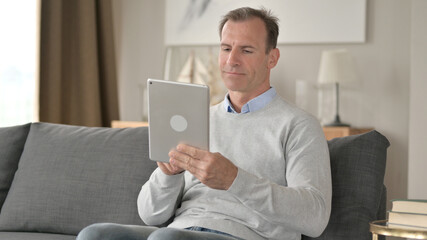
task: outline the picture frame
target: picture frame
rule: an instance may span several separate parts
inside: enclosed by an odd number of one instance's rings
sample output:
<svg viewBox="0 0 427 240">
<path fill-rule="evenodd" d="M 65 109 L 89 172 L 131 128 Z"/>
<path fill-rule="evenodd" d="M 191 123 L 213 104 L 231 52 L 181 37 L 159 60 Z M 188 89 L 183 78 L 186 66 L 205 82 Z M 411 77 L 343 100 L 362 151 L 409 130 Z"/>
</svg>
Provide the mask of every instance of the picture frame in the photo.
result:
<svg viewBox="0 0 427 240">
<path fill-rule="evenodd" d="M 231 1 L 223 0 L 166 0 L 165 39 L 165 45 L 170 46 L 195 45 L 217 45 L 219 42 L 219 34 L 218 27 L 221 17 L 229 11 L 237 8 L 246 6 L 256 8 L 264 7 L 270 11 L 279 18 L 279 24 L 280 30 L 278 44 L 341 43 L 364 43 L 366 40 L 366 0 L 235 0 Z"/>
</svg>

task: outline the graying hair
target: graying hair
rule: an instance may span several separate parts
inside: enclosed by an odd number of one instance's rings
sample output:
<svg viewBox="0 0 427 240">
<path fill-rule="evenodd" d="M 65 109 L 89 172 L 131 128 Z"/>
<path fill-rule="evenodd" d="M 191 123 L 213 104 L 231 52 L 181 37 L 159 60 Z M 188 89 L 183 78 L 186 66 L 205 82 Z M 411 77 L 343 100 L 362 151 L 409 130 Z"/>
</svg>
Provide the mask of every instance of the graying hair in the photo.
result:
<svg viewBox="0 0 427 240">
<path fill-rule="evenodd" d="M 221 20 L 219 26 L 219 34 L 221 38 L 223 28 L 227 21 L 231 20 L 232 21 L 243 21 L 257 17 L 261 19 L 264 23 L 267 31 L 266 48 L 266 53 L 269 53 L 273 49 L 277 47 L 277 41 L 279 33 L 279 28 L 278 23 L 279 19 L 277 17 L 273 16 L 271 11 L 264 8 L 259 9 L 255 9 L 248 7 L 243 7 L 231 11 L 226 14 Z"/>
</svg>

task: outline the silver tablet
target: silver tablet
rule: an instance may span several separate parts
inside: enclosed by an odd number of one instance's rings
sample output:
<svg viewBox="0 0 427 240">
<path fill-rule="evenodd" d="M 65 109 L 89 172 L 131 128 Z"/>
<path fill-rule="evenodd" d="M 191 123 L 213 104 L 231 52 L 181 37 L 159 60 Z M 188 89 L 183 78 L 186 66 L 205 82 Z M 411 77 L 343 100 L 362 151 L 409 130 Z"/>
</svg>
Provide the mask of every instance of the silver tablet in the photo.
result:
<svg viewBox="0 0 427 240">
<path fill-rule="evenodd" d="M 208 86 L 195 84 L 182 83 L 162 80 L 148 79 L 147 83 L 148 95 L 148 110 L 149 132 L 149 158 L 154 161 L 169 162 L 169 158 L 168 154 L 170 150 L 175 148 L 179 143 L 183 143 L 200 148 L 205 150 L 209 150 L 209 90 Z"/>
</svg>

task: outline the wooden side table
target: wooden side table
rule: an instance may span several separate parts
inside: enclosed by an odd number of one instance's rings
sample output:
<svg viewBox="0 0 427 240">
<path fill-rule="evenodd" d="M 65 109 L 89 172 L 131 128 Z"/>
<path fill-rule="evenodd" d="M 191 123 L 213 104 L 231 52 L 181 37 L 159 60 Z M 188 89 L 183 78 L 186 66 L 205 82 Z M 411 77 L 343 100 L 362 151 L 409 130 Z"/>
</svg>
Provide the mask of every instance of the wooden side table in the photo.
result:
<svg viewBox="0 0 427 240">
<path fill-rule="evenodd" d="M 343 127 L 323 127 L 323 130 L 325 134 L 327 140 L 331 140 L 331 139 L 339 137 L 343 137 L 353 135 L 365 133 L 370 131 L 374 129 L 372 128 L 361 128 Z"/>
<path fill-rule="evenodd" d="M 148 122 L 130 121 L 125 121 L 113 120 L 111 123 L 111 127 L 114 128 L 120 128 L 137 127 L 143 127 L 148 126 Z"/>
<path fill-rule="evenodd" d="M 328 140 L 339 137 L 343 137 L 358 134 L 364 133 L 373 130 L 373 128 L 363 128 L 341 127 L 323 127 L 323 130 L 327 140 Z M 148 126 L 148 122 L 136 121 L 123 121 L 115 120 L 111 122 L 111 127 L 114 128 L 120 128 L 137 127 Z"/>
<path fill-rule="evenodd" d="M 370 230 L 372 234 L 372 240 L 378 240 L 378 235 L 388 236 L 401 237 L 399 238 L 421 239 L 427 239 L 427 231 L 401 228 L 392 228 L 388 227 L 387 222 L 387 220 L 378 220 L 370 223 Z"/>
</svg>

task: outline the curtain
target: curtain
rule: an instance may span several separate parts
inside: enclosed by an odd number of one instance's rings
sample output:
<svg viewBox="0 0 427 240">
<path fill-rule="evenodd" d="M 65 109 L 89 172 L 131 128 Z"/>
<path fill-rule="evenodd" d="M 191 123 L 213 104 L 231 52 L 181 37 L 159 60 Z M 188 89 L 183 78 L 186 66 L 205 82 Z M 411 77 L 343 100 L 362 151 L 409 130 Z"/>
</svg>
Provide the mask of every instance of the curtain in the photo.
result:
<svg viewBox="0 0 427 240">
<path fill-rule="evenodd" d="M 41 7 L 40 54 L 40 81 L 39 98 L 40 106 L 40 121 L 65 124 L 89 126 L 110 126 L 111 121 L 119 119 L 117 81 L 113 34 L 112 5 L 111 0 L 42 0 Z"/>
</svg>

